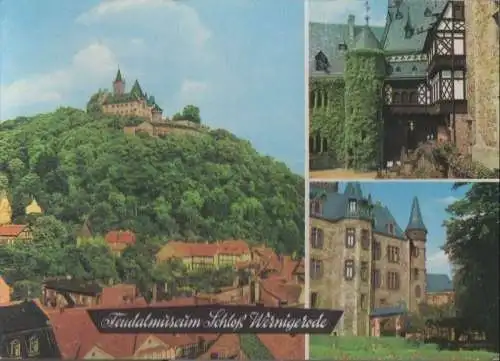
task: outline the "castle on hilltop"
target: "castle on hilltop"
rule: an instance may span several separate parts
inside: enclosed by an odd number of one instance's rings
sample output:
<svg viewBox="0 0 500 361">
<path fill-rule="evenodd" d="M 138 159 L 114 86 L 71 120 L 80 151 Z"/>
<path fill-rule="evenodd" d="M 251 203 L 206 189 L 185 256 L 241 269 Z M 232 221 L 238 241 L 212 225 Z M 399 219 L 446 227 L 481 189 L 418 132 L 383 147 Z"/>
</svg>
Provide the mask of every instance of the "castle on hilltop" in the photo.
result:
<svg viewBox="0 0 500 361">
<path fill-rule="evenodd" d="M 120 69 L 118 69 L 115 79 L 113 82 L 113 93 L 105 93 L 101 100 L 102 111 L 105 113 L 124 116 L 133 116 L 142 117 L 154 122 L 158 122 L 162 121 L 163 110 L 158 105 L 155 100 L 155 97 L 144 92 L 136 79 L 129 93 L 125 91 L 125 80 L 122 75 Z"/>
</svg>

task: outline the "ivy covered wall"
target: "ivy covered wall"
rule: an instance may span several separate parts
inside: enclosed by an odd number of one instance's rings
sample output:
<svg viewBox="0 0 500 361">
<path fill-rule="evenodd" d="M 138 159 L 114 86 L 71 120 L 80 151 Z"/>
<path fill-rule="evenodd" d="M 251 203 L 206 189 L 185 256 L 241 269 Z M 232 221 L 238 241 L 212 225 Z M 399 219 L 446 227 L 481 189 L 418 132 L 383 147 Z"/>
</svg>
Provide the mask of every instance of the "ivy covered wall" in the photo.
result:
<svg viewBox="0 0 500 361">
<path fill-rule="evenodd" d="M 385 75 L 385 64 L 384 53 L 379 50 L 363 50 L 352 50 L 346 54 L 345 80 L 345 160 L 348 168 L 359 170 L 366 170 L 376 168 L 380 159 L 382 140 L 382 109 L 383 103 L 382 92 Z"/>
<path fill-rule="evenodd" d="M 310 134 L 313 138 L 317 134 L 321 134 L 321 138 L 325 140 L 328 148 L 326 152 L 337 161 L 343 163 L 344 145 L 344 133 L 345 111 L 344 95 L 345 91 L 344 80 L 341 78 L 324 77 L 326 78 L 311 78 L 309 90 L 311 94 L 310 101 L 311 114 L 310 121 Z"/>
</svg>

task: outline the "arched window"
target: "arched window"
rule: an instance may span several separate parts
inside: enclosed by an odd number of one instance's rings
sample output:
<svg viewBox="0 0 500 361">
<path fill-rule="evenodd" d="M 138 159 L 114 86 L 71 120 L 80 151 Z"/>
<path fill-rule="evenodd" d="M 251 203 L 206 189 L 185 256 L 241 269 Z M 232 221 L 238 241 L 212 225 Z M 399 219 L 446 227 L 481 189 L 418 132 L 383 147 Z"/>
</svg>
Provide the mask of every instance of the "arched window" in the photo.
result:
<svg viewBox="0 0 500 361">
<path fill-rule="evenodd" d="M 315 107 L 316 96 L 316 92 L 314 91 L 310 91 L 309 94 L 309 108 L 311 109 Z"/>
<path fill-rule="evenodd" d="M 407 92 L 406 92 L 402 92 L 401 103 L 404 104 L 408 104 L 408 99 L 409 101 L 408 94 Z"/>
<path fill-rule="evenodd" d="M 415 296 L 416 298 L 420 298 L 421 296 L 421 289 L 420 285 L 416 285 L 415 288 Z"/>
<path fill-rule="evenodd" d="M 418 103 L 418 99 L 417 94 L 416 92 L 411 92 L 410 95 L 410 103 L 412 104 L 416 104 Z"/>
<path fill-rule="evenodd" d="M 394 92 L 393 99 L 393 103 L 396 104 L 401 104 L 401 94 L 398 92 Z"/>
<path fill-rule="evenodd" d="M 320 153 L 321 151 L 321 136 L 318 132 L 316 135 L 315 144 L 315 153 Z"/>
</svg>

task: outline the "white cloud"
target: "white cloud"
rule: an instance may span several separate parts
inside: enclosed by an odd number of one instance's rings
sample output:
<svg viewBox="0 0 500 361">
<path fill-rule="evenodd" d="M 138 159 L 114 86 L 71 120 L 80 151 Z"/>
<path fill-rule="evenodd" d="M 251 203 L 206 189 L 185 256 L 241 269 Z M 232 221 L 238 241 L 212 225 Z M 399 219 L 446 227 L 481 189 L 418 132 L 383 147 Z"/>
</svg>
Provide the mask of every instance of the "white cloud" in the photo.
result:
<svg viewBox="0 0 500 361">
<path fill-rule="evenodd" d="M 74 56 L 71 63 L 66 68 L 43 74 L 38 74 L 25 79 L 18 80 L 6 85 L 2 85 L 0 90 L 2 109 L 2 113 L 9 114 L 9 109 L 33 104 L 60 101 L 76 86 L 84 81 L 99 79 L 104 75 L 109 74 L 110 70 L 116 69 L 116 60 L 114 55 L 110 49 L 103 45 L 98 43 L 94 43 L 77 52 Z"/>
<path fill-rule="evenodd" d="M 437 199 L 437 202 L 447 206 L 457 201 L 459 199 L 453 196 L 448 196 L 446 197 Z"/>
<path fill-rule="evenodd" d="M 426 265 L 429 273 L 443 273 L 450 274 L 451 268 L 449 258 L 443 250 L 438 250 L 438 251 L 429 255 L 427 259 Z"/>
<path fill-rule="evenodd" d="M 195 9 L 182 2 L 171 0 L 104 0 L 96 6 L 78 16 L 76 22 L 86 25 L 90 25 L 97 22 L 108 21 L 124 21 L 130 26 L 138 25 L 142 28 L 149 27 L 154 27 L 157 29 L 163 29 L 165 34 L 172 32 L 171 23 L 177 28 L 176 34 L 181 34 L 183 38 L 186 36 L 198 47 L 202 47 L 211 36 L 210 30 L 204 25 Z M 156 34 L 156 38 L 161 38 L 160 34 Z"/>
<path fill-rule="evenodd" d="M 360 24 L 365 22 L 364 17 L 366 13 L 364 1 L 350 0 L 309 0 L 308 8 L 309 14 L 309 22 L 343 23 L 347 23 L 349 14 L 353 14 L 355 15 L 362 14 L 362 20 L 360 15 L 355 23 Z M 370 24 L 379 26 L 383 26 L 385 23 L 385 17 L 381 18 L 372 17 L 370 20 Z"/>
</svg>

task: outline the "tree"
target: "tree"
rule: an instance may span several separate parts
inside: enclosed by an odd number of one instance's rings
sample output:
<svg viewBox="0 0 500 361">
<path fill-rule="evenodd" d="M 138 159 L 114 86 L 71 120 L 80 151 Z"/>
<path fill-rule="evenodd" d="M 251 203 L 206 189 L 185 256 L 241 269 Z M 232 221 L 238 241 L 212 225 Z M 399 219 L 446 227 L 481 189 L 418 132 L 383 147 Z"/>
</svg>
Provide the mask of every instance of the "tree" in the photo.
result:
<svg viewBox="0 0 500 361">
<path fill-rule="evenodd" d="M 499 326 L 498 322 L 499 310 L 499 294 L 498 287 L 499 275 L 498 271 L 499 233 L 499 191 L 498 184 L 492 183 L 473 183 L 464 198 L 450 205 L 447 210 L 451 217 L 445 224 L 447 232 L 447 241 L 444 248 L 456 270 L 455 279 L 457 287 L 456 294 L 456 301 L 459 316 L 471 325 L 477 325 L 486 335 L 488 341 L 498 350 L 499 344 Z"/>
<path fill-rule="evenodd" d="M 186 120 L 199 124 L 201 123 L 200 110 L 199 108 L 193 105 L 188 105 L 183 108 L 183 109 L 182 113 L 177 113 L 171 118 L 174 120 Z"/>
</svg>

